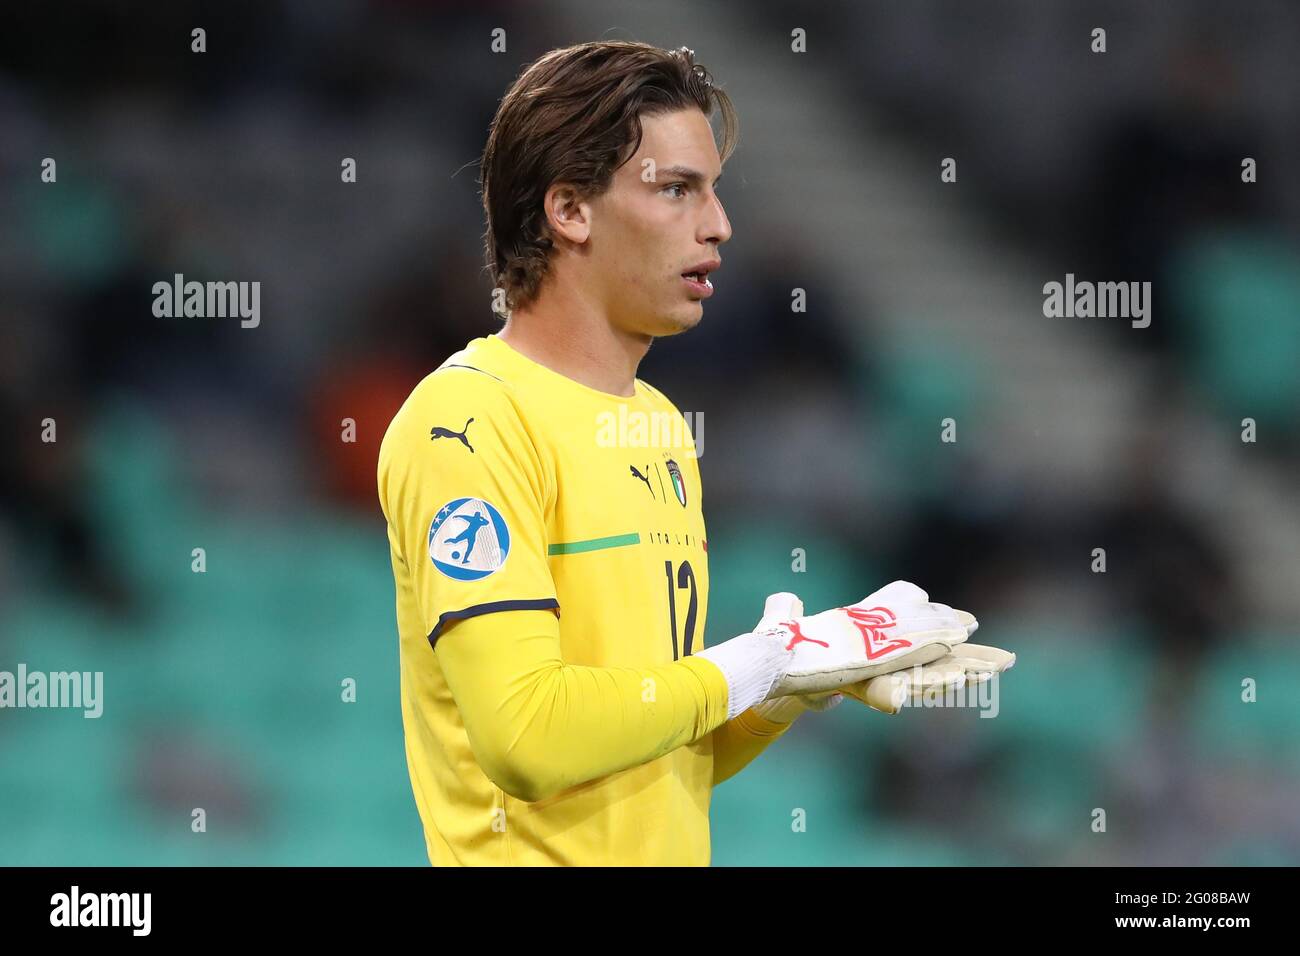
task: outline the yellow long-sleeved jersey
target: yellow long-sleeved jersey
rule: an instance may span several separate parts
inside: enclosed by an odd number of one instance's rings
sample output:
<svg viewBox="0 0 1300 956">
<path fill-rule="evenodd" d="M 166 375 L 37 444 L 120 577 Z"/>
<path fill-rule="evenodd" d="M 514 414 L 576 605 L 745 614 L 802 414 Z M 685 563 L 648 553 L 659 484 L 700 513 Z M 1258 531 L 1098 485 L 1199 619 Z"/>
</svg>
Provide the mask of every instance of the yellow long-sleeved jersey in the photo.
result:
<svg viewBox="0 0 1300 956">
<path fill-rule="evenodd" d="M 421 382 L 392 421 L 381 448 L 378 479 L 396 581 L 403 713 L 408 765 L 433 864 L 708 865 L 710 788 L 738 771 L 786 728 L 749 711 L 728 722 L 726 681 L 714 664 L 691 655 L 703 645 L 708 593 L 707 547 L 694 442 L 680 413 L 661 393 L 637 379 L 632 398 L 598 392 L 531 361 L 494 335 L 474 340 Z"/>
</svg>

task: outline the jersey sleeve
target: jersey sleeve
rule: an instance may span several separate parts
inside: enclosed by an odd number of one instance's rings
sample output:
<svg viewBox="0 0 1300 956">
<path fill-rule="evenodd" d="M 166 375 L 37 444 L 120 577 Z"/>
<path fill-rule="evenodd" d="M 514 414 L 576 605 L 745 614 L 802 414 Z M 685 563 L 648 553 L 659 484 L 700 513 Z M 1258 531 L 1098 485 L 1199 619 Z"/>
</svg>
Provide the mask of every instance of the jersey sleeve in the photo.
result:
<svg viewBox="0 0 1300 956">
<path fill-rule="evenodd" d="M 489 778 L 510 795 L 529 802 L 548 798 L 568 789 L 656 759 L 717 730 L 726 720 L 728 699 L 727 679 L 711 661 L 692 656 L 666 664 L 643 667 L 599 667 L 567 664 L 562 660 L 558 623 L 552 616 L 529 612 L 495 614 L 451 624 L 435 651 L 463 721 L 476 760 Z M 736 762 L 751 760 L 737 753 Z"/>
<path fill-rule="evenodd" d="M 772 721 L 760 716 L 753 707 L 713 730 L 712 737 L 714 746 L 713 785 L 717 786 L 739 772 L 757 757 L 772 743 L 786 732 L 792 724 Z"/>
<path fill-rule="evenodd" d="M 434 644 L 449 622 L 498 611 L 551 609 L 558 613 L 559 605 L 547 562 L 546 503 L 553 495 L 553 482 L 534 446 L 505 383 L 485 372 L 469 368 L 447 368 L 431 374 L 416 390 L 391 423 L 381 447 L 378 470 L 379 494 L 395 556 L 406 564 L 429 641 Z"/>
</svg>

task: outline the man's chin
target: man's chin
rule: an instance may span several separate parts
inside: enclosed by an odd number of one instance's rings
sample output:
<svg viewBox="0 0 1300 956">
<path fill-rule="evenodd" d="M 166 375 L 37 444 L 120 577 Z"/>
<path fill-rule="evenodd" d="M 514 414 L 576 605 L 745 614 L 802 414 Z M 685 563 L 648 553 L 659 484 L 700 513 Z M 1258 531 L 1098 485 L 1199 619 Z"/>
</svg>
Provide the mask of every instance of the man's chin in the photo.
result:
<svg viewBox="0 0 1300 956">
<path fill-rule="evenodd" d="M 670 337 L 690 330 L 701 322 L 703 315 L 703 305 L 699 300 L 678 305 L 675 309 L 644 317 L 641 322 L 624 327 L 626 331 L 652 338 Z"/>
<path fill-rule="evenodd" d="M 663 330 L 655 334 L 660 337 L 675 335 L 691 330 L 703 320 L 703 306 L 701 302 L 695 302 L 668 316 L 664 317 L 661 323 Z"/>
</svg>

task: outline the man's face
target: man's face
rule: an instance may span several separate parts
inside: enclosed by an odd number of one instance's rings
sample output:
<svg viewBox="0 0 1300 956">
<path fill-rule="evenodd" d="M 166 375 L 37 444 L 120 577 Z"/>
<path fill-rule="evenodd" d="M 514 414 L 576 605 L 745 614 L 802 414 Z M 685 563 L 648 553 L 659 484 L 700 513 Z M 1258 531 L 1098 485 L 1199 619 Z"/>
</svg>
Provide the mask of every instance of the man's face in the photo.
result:
<svg viewBox="0 0 1300 956">
<path fill-rule="evenodd" d="M 703 300 L 713 291 L 705 284 L 683 277 L 699 267 L 709 271 L 720 266 L 719 246 L 730 238 L 731 228 L 721 202 L 714 189 L 721 174 L 720 159 L 707 118 L 695 108 L 642 118 L 643 138 L 637 153 L 615 173 L 609 190 L 589 202 L 592 214 L 586 277 L 597 285 L 612 322 L 626 332 L 655 336 L 672 335 L 693 327 L 703 318 Z"/>
</svg>

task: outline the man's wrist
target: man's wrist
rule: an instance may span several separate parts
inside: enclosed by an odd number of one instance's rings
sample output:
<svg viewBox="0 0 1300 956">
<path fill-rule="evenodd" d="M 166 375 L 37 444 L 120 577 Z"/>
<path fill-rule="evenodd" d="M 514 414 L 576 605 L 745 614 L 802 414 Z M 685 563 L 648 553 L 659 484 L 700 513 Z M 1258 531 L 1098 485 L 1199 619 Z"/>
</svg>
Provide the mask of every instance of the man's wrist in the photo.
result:
<svg viewBox="0 0 1300 956">
<path fill-rule="evenodd" d="M 748 633 L 696 652 L 693 656 L 708 660 L 722 671 L 728 685 L 728 721 L 765 700 L 772 687 L 784 673 L 793 653 L 786 648 L 785 640 L 776 633 Z"/>
</svg>

